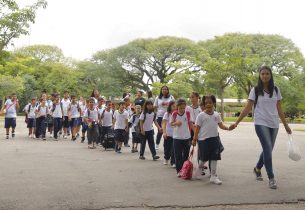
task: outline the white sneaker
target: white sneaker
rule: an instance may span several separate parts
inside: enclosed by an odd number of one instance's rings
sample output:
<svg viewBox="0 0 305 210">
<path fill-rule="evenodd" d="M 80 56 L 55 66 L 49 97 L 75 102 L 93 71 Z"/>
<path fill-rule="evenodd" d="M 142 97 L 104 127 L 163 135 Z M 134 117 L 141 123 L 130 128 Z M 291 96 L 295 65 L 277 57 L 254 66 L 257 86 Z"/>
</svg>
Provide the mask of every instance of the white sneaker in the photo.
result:
<svg viewBox="0 0 305 210">
<path fill-rule="evenodd" d="M 168 165 L 169 160 L 168 162 L 168 160 L 164 160 L 163 164 L 166 165 Z"/>
<path fill-rule="evenodd" d="M 176 165 L 174 164 L 170 167 L 175 168 L 176 168 Z"/>
<path fill-rule="evenodd" d="M 216 176 L 212 176 L 211 175 L 210 182 L 217 185 L 221 185 L 222 183 L 222 181 Z"/>
<path fill-rule="evenodd" d="M 62 136 L 64 137 L 62 138 L 67 139 L 67 136 L 65 135 Z"/>
<path fill-rule="evenodd" d="M 159 149 L 159 145 L 156 144 L 155 149 L 158 150 Z"/>
<path fill-rule="evenodd" d="M 49 138 L 53 138 L 53 136 L 54 135 L 50 134 Z"/>
</svg>

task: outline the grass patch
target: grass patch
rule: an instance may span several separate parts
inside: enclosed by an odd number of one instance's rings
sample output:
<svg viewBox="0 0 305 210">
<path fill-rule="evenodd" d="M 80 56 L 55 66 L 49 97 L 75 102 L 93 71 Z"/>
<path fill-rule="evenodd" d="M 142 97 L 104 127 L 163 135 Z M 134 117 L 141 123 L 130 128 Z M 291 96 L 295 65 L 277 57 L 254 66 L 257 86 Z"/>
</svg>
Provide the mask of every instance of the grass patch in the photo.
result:
<svg viewBox="0 0 305 210">
<path fill-rule="evenodd" d="M 293 129 L 294 131 L 298 131 L 305 132 L 305 129 Z"/>
<path fill-rule="evenodd" d="M 224 121 L 227 122 L 237 122 L 235 121 L 239 118 L 235 117 L 225 117 Z M 253 122 L 252 118 L 248 117 L 246 117 L 241 121 L 244 122 Z"/>
</svg>

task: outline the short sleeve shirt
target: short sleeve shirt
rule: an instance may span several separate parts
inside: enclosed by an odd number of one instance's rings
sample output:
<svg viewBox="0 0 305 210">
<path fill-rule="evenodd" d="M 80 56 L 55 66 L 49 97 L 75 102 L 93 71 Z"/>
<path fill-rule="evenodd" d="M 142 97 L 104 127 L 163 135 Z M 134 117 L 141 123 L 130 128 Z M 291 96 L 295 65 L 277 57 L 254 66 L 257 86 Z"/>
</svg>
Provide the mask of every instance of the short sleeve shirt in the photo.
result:
<svg viewBox="0 0 305 210">
<path fill-rule="evenodd" d="M 173 137 L 173 128 L 170 123 L 172 122 L 170 122 L 171 116 L 172 114 L 168 112 L 166 112 L 163 117 L 163 119 L 166 123 L 166 130 L 167 136 Z"/>
<path fill-rule="evenodd" d="M 204 112 L 201 112 L 198 116 L 196 120 L 195 125 L 200 127 L 198 138 L 199 141 L 205 140 L 205 139 L 218 136 L 218 124 L 222 122 L 220 114 L 217 112 L 215 112 L 211 115 L 208 114 Z"/>
<path fill-rule="evenodd" d="M 270 94 L 264 91 L 264 95 L 259 95 L 257 101 L 254 111 L 254 121 L 255 125 L 263 125 L 272 128 L 278 128 L 279 126 L 279 117 L 277 107 L 277 102 L 283 99 L 282 98 L 279 88 L 276 89 L 278 89 L 277 94 L 275 90 L 274 89 L 273 95 L 270 99 Z M 254 101 L 255 101 L 256 96 L 255 95 L 255 88 L 252 88 L 249 95 L 248 99 Z"/>
<path fill-rule="evenodd" d="M 5 117 L 8 118 L 15 118 L 17 117 L 16 110 L 16 102 L 12 102 L 11 99 L 7 99 L 5 103 L 6 111 Z"/>
<path fill-rule="evenodd" d="M 129 115 L 127 111 L 125 111 L 122 113 L 120 113 L 117 109 L 114 114 L 115 124 L 114 129 L 125 129 L 127 125 L 126 124 L 126 120 L 130 119 L 129 118 Z"/>
<path fill-rule="evenodd" d="M 170 101 L 174 100 L 174 97 L 170 95 L 168 98 L 162 97 L 161 99 L 158 97 L 157 96 L 154 102 L 154 106 L 158 108 L 157 117 L 161 117 L 163 118 L 165 112 L 166 112 Z"/>
<path fill-rule="evenodd" d="M 149 113 L 145 113 L 146 116 L 145 119 L 143 126 L 144 131 L 149 131 L 153 130 L 153 124 L 155 116 L 155 113 L 153 112 Z M 142 120 L 143 122 L 144 118 L 144 113 L 142 112 L 140 116 L 140 120 Z"/>
</svg>

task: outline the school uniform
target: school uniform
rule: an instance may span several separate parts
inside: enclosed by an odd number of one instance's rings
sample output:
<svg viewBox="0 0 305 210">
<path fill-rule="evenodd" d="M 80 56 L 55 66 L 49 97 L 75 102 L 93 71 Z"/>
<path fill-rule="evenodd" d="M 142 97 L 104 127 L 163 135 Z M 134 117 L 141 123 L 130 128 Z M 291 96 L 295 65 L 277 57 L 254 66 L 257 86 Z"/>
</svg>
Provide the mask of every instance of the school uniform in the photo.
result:
<svg viewBox="0 0 305 210">
<path fill-rule="evenodd" d="M 117 109 L 114 114 L 115 123 L 114 128 L 115 140 L 120 142 L 124 142 L 125 139 L 127 134 L 126 130 L 125 130 L 127 125 L 126 124 L 126 120 L 130 119 L 129 118 L 129 115 L 127 111 L 123 111 L 121 114 Z"/>
<path fill-rule="evenodd" d="M 188 159 L 190 147 L 190 142 L 191 134 L 189 126 L 189 123 L 191 123 L 192 119 L 188 119 L 187 115 L 187 111 L 185 111 L 181 116 L 178 112 L 175 119 L 174 120 L 174 115 L 171 116 L 171 118 L 170 122 L 180 121 L 182 123 L 179 127 L 175 126 L 173 129 L 173 136 L 174 142 L 173 140 L 175 159 L 176 165 L 176 169 L 177 173 L 181 170 L 183 163 Z"/>
<path fill-rule="evenodd" d="M 27 124 L 27 128 L 35 128 L 36 126 L 36 109 L 37 111 L 36 105 L 28 104 L 25 108 L 28 118 Z"/>
<path fill-rule="evenodd" d="M 173 145 L 173 128 L 170 123 L 170 121 L 172 114 L 168 112 L 166 112 L 163 117 L 163 119 L 166 123 L 166 129 L 167 137 L 168 138 L 164 139 L 164 159 L 167 160 L 171 159 L 171 165 L 175 164 L 174 148 Z"/>
<path fill-rule="evenodd" d="M 141 143 L 142 139 L 140 136 L 141 134 L 139 133 L 140 131 L 139 125 L 140 121 L 140 115 L 137 115 L 135 114 L 131 116 L 129 120 L 129 123 L 131 126 L 130 130 L 132 134 L 132 143 Z"/>
<path fill-rule="evenodd" d="M 87 120 L 88 124 L 87 133 L 88 144 L 96 143 L 99 136 L 99 130 L 98 126 L 99 114 L 97 109 L 96 108 L 92 109 L 89 108 L 85 111 L 84 116 Z"/>
<path fill-rule="evenodd" d="M 64 128 L 68 128 L 70 127 L 69 123 L 68 114 L 68 109 L 71 103 L 70 99 L 64 99 L 64 97 L 61 101 L 63 112 L 63 126 Z"/>
<path fill-rule="evenodd" d="M 36 137 L 38 138 L 40 137 L 45 138 L 46 136 L 46 127 L 47 123 L 46 121 L 46 117 L 49 111 L 47 106 L 46 105 L 44 106 L 39 105 L 37 109 L 38 113 L 37 112 L 36 129 Z"/>
<path fill-rule="evenodd" d="M 146 140 L 148 143 L 149 147 L 152 154 L 152 157 L 156 156 L 156 153 L 154 139 L 154 130 L 153 125 L 155 118 L 155 113 L 153 112 L 149 113 L 145 113 L 145 114 L 142 112 L 139 119 L 141 120 L 139 121 L 144 121 L 143 126 L 143 127 L 145 134 L 143 139 L 142 139 L 140 151 L 140 156 L 144 156 L 146 144 Z"/>
<path fill-rule="evenodd" d="M 129 129 L 127 133 L 125 136 L 124 141 L 124 145 L 127 146 L 128 146 L 130 131 Z M 126 109 L 126 110 L 128 113 L 128 120 L 132 115 L 133 113 L 130 106 L 129 105 Z"/>
<path fill-rule="evenodd" d="M 162 120 L 165 112 L 167 112 L 167 109 L 170 101 L 174 100 L 174 97 L 170 95 L 171 96 L 167 97 L 162 96 L 162 98 L 156 97 L 154 103 L 154 107 L 156 107 L 158 108 L 157 113 L 157 122 L 161 128 L 162 124 Z M 158 131 L 156 139 L 156 144 L 159 145 L 163 134 Z"/>
<path fill-rule="evenodd" d="M 15 128 L 16 126 L 16 119 L 17 115 L 16 110 L 16 102 L 12 102 L 11 99 L 7 99 L 4 105 L 6 108 L 5 119 L 5 123 L 4 127 L 7 128 L 11 128 L 9 127 Z"/>
<path fill-rule="evenodd" d="M 220 142 L 219 138 L 218 129 L 218 124 L 222 122 L 220 114 L 217 112 L 215 112 L 211 115 L 208 114 L 204 112 L 203 112 L 198 115 L 195 125 L 200 126 L 200 129 L 198 135 L 198 143 L 200 154 L 200 160 L 204 162 L 206 161 L 213 160 L 221 160 Z"/>
<path fill-rule="evenodd" d="M 71 119 L 70 125 L 73 129 L 73 127 L 77 127 L 81 125 L 80 124 L 81 122 L 79 121 L 80 115 L 80 111 L 81 111 L 80 107 L 78 103 L 73 104 L 72 102 L 69 106 L 70 115 Z"/>
<path fill-rule="evenodd" d="M 52 113 L 54 129 L 54 138 L 57 139 L 58 137 L 58 132 L 61 130 L 62 126 L 62 120 L 63 116 L 62 111 L 62 104 L 60 103 L 55 104 L 55 103 L 53 104 Z"/>
<path fill-rule="evenodd" d="M 102 119 L 101 126 L 101 143 L 103 142 L 105 135 L 110 134 L 108 133 L 112 133 L 112 126 L 113 116 L 113 112 L 110 108 L 109 112 L 107 109 L 104 109 L 101 114 L 101 121 Z"/>
</svg>

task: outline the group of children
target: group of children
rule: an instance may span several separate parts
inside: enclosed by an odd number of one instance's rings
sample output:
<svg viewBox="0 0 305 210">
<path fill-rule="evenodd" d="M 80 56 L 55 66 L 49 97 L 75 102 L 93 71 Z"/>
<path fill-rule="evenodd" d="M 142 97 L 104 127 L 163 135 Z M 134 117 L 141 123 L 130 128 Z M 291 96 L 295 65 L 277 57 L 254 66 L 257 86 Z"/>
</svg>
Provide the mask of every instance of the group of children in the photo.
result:
<svg viewBox="0 0 305 210">
<path fill-rule="evenodd" d="M 190 96 L 191 105 L 188 106 L 186 100 L 182 99 L 176 100 L 171 96 L 169 101 L 167 96 L 163 97 L 159 96 L 154 99 L 148 99 L 143 103 L 132 106 L 128 95 L 121 101 L 116 106 L 113 102 L 102 97 L 91 97 L 85 101 L 81 96 L 79 99 L 75 95 L 71 95 L 66 91 L 61 100 L 59 94 L 53 94 L 48 98 L 46 94 L 42 94 L 38 103 L 36 98 L 32 98 L 31 102 L 24 109 L 26 116 L 26 122 L 29 129 L 29 137 L 46 140 L 46 129 L 56 141 L 62 133 L 65 140 L 72 133 L 71 140 L 75 141 L 80 136 L 79 132 L 81 132 L 81 142 L 84 142 L 87 132 L 88 148 L 93 149 L 107 140 L 107 134 L 111 133 L 115 141 L 114 149 L 116 153 L 121 153 L 123 144 L 128 147 L 128 140 L 131 131 L 132 141 L 131 153 L 138 153 L 138 143 L 140 147 L 139 159 L 145 160 L 145 150 L 147 141 L 154 161 L 160 158 L 157 154 L 158 147 L 154 140 L 155 126 L 163 136 L 164 142 L 164 165 L 169 164 L 176 169 L 178 178 L 184 162 L 188 159 L 191 147 L 198 144 L 198 156 L 199 166 L 203 171 L 208 161 L 210 170 L 210 181 L 215 184 L 222 184 L 216 173 L 217 161 L 221 159 L 221 152 L 223 148 L 219 138 L 218 127 L 225 130 L 230 130 L 227 126 L 223 124 L 220 114 L 214 111 L 216 104 L 216 99 L 213 95 L 207 96 L 203 96 L 201 101 L 198 93 L 192 92 Z M 14 130 L 16 126 L 16 111 L 20 107 L 16 95 L 12 95 L 11 99 L 7 100 L 1 110 L 2 113 L 5 109 L 5 118 L 6 138 L 9 139 L 9 128 L 12 127 L 12 137 L 14 137 Z M 164 100 L 161 105 L 166 108 L 161 121 L 158 122 L 156 111 L 156 100 Z"/>
</svg>

